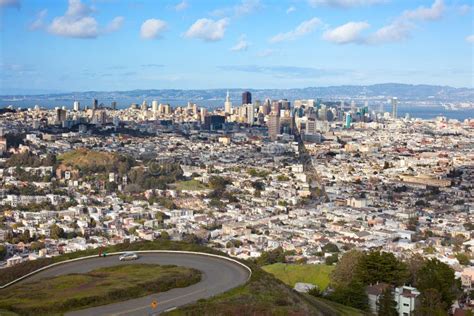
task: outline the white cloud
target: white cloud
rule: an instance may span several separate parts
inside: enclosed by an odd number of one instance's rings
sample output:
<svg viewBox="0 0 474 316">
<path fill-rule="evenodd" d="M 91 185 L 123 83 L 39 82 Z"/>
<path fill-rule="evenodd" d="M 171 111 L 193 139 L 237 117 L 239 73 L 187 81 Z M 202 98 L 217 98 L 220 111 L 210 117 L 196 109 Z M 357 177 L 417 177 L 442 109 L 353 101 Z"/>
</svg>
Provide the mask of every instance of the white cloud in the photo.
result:
<svg viewBox="0 0 474 316">
<path fill-rule="evenodd" d="M 144 21 L 141 27 L 140 32 L 141 37 L 145 39 L 153 39 L 160 38 L 162 34 L 166 29 L 167 28 L 167 24 L 165 21 L 157 19 L 149 19 L 145 21 Z"/>
<path fill-rule="evenodd" d="M 345 8 L 361 6 L 366 6 L 383 3 L 387 1 L 385 0 L 308 0 L 308 2 L 311 6 L 315 7 L 320 6 L 325 6 L 340 7 Z"/>
<path fill-rule="evenodd" d="M 124 22 L 124 17 L 120 16 L 116 16 L 107 26 L 106 25 L 105 32 L 114 32 L 119 30 L 122 26 Z"/>
<path fill-rule="evenodd" d="M 413 10 L 407 10 L 388 25 L 382 27 L 368 37 L 366 42 L 369 44 L 377 44 L 391 42 L 398 42 L 409 38 L 411 32 L 416 26 L 415 21 L 433 21 L 441 18 L 444 12 L 445 8 L 443 0 L 435 0 L 430 8 L 421 6 Z"/>
<path fill-rule="evenodd" d="M 250 14 L 258 10 L 261 6 L 260 0 L 243 0 L 242 2 L 234 7 L 235 15 L 240 16 Z"/>
<path fill-rule="evenodd" d="M 12 7 L 17 8 L 19 9 L 21 6 L 20 0 L 0 0 L 0 8 Z"/>
<path fill-rule="evenodd" d="M 360 43 L 364 40 L 361 36 L 361 32 L 370 27 L 370 25 L 366 22 L 349 22 L 336 28 L 327 30 L 323 35 L 323 39 L 337 44 Z"/>
<path fill-rule="evenodd" d="M 224 36 L 227 27 L 229 23 L 227 18 L 220 19 L 215 21 L 211 19 L 203 18 L 198 20 L 185 32 L 184 36 L 188 38 L 195 38 L 200 39 L 206 41 L 217 41 L 221 40 Z"/>
<path fill-rule="evenodd" d="M 114 18 L 104 29 L 101 29 L 96 19 L 92 15 L 95 10 L 91 7 L 81 2 L 81 0 L 68 0 L 68 7 L 66 12 L 63 16 L 55 17 L 47 28 L 47 31 L 52 34 L 60 36 L 76 38 L 95 38 L 101 34 L 117 31 L 121 26 L 123 24 L 124 18 L 119 16 Z M 41 23 L 37 23 L 35 26 L 41 25 Z"/>
<path fill-rule="evenodd" d="M 92 8 L 85 5 L 79 0 L 69 0 L 69 6 L 64 16 L 54 18 L 48 29 L 50 33 L 61 36 L 79 38 L 93 38 L 97 37 L 99 33 L 99 29 L 97 21 L 93 17 L 89 16 L 93 11 Z"/>
<path fill-rule="evenodd" d="M 231 49 L 233 51 L 243 51 L 247 50 L 250 45 L 250 44 L 246 39 L 246 35 L 244 34 L 245 35 L 241 35 L 238 41 Z"/>
<path fill-rule="evenodd" d="M 466 41 L 469 43 L 474 43 L 474 34 L 473 34 L 471 35 L 470 35 L 466 37 Z"/>
<path fill-rule="evenodd" d="M 409 20 L 436 20 L 442 17 L 445 7 L 443 0 L 435 0 L 432 6 L 428 8 L 421 6 L 414 10 L 408 10 L 404 12 L 401 18 Z"/>
<path fill-rule="evenodd" d="M 188 8 L 189 6 L 188 2 L 185 0 L 182 1 L 173 7 L 177 11 L 182 11 Z"/>
<path fill-rule="evenodd" d="M 35 20 L 30 24 L 29 29 L 32 30 L 37 30 L 41 29 L 45 26 L 44 23 L 44 18 L 46 17 L 47 13 L 47 9 L 42 9 L 44 10 L 39 11 Z"/>
<path fill-rule="evenodd" d="M 238 17 L 251 14 L 255 12 L 262 7 L 260 0 L 242 0 L 240 3 L 234 6 L 221 8 L 214 10 L 210 13 L 213 16 L 218 17 L 231 16 Z"/>
<path fill-rule="evenodd" d="M 297 10 L 296 9 L 294 6 L 290 6 L 286 11 L 287 14 L 289 14 Z"/>
<path fill-rule="evenodd" d="M 411 30 L 415 27 L 413 23 L 403 20 L 397 20 L 381 28 L 367 38 L 367 43 L 372 44 L 379 44 L 389 42 L 398 42 L 407 39 L 410 35 Z"/>
<path fill-rule="evenodd" d="M 294 40 L 312 32 L 319 26 L 323 23 L 321 21 L 320 19 L 315 17 L 316 18 L 309 19 L 311 20 L 304 21 L 293 30 L 284 33 L 280 33 L 272 37 L 269 41 L 272 43 L 282 42 L 283 41 Z"/>
</svg>

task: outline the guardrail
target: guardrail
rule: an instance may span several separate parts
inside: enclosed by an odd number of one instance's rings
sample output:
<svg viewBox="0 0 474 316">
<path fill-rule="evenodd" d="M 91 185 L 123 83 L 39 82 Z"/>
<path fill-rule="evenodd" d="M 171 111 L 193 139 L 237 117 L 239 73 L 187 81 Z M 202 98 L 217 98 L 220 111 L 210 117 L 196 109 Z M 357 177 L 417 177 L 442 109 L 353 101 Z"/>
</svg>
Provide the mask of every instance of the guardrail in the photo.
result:
<svg viewBox="0 0 474 316">
<path fill-rule="evenodd" d="M 170 250 L 140 250 L 138 251 L 127 251 L 119 252 L 107 253 L 107 256 L 113 256 L 120 255 L 126 253 L 132 252 L 137 253 L 166 253 L 198 255 L 212 257 L 220 259 L 229 261 L 235 263 L 248 271 L 249 275 L 246 282 L 248 282 L 252 274 L 252 270 L 246 265 L 242 263 L 237 260 L 227 257 L 219 255 L 207 253 L 199 252 L 188 251 Z M 12 285 L 33 275 L 56 266 L 72 262 L 90 259 L 99 257 L 97 255 L 92 255 L 83 257 L 71 259 L 51 264 L 31 272 L 23 276 L 4 285 L 0 286 L 0 290 L 6 288 Z"/>
</svg>

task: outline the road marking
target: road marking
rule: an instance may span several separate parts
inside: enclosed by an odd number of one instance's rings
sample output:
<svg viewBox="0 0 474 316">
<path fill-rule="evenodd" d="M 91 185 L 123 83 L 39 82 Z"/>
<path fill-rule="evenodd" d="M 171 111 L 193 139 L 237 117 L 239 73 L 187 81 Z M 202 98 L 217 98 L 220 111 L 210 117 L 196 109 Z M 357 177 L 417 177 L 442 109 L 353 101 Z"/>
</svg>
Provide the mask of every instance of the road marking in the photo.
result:
<svg viewBox="0 0 474 316">
<path fill-rule="evenodd" d="M 160 301 L 160 305 L 174 301 L 194 294 L 206 291 L 206 289 L 202 289 L 177 297 L 175 297 L 175 298 L 163 301 Z M 121 311 L 123 312 L 109 314 L 109 315 L 114 316 L 124 315 L 125 314 L 138 311 L 149 308 L 149 305 L 148 305 L 137 308 L 125 311 Z"/>
</svg>

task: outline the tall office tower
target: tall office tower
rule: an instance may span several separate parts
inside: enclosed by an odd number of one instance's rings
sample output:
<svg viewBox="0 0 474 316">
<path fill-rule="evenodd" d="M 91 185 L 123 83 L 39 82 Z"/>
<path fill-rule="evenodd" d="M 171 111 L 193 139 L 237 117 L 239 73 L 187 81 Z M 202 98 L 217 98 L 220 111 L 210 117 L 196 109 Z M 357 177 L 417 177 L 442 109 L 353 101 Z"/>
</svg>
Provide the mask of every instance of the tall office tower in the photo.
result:
<svg viewBox="0 0 474 316">
<path fill-rule="evenodd" d="M 279 112 L 280 114 L 281 108 L 281 104 L 277 101 L 273 101 L 272 103 L 272 107 L 271 111 L 274 113 L 278 115 L 280 115 Z"/>
<path fill-rule="evenodd" d="M 95 111 L 98 107 L 98 100 L 94 98 L 93 101 L 93 105 L 92 107 Z"/>
<path fill-rule="evenodd" d="M 117 102 L 116 101 L 112 101 L 111 104 L 111 106 L 112 110 L 116 110 L 117 108 Z"/>
<path fill-rule="evenodd" d="M 350 127 L 352 122 L 352 118 L 351 113 L 346 113 L 345 128 L 349 129 Z"/>
<path fill-rule="evenodd" d="M 272 141 L 276 140 L 278 134 L 280 134 L 280 117 L 274 113 L 272 113 L 268 118 L 267 124 L 269 136 Z"/>
<path fill-rule="evenodd" d="M 158 101 L 154 100 L 152 102 L 152 111 L 156 113 L 157 112 L 158 112 L 159 105 Z"/>
<path fill-rule="evenodd" d="M 253 104 L 247 104 L 247 112 L 246 110 L 247 118 L 247 124 L 252 125 L 254 124 L 255 118 L 255 108 Z"/>
<path fill-rule="evenodd" d="M 281 104 L 281 109 L 289 110 L 290 108 L 290 103 L 287 99 L 283 99 L 278 102 Z"/>
<path fill-rule="evenodd" d="M 264 115 L 268 115 L 271 111 L 271 103 L 270 99 L 267 98 L 264 102 L 263 106 L 262 107 L 262 112 Z"/>
<path fill-rule="evenodd" d="M 142 103 L 141 108 L 141 110 L 147 110 L 148 108 L 148 106 L 146 101 L 145 99 Z"/>
<path fill-rule="evenodd" d="M 207 115 L 207 109 L 205 108 L 200 108 L 200 116 L 201 124 L 205 124 L 205 119 Z"/>
<path fill-rule="evenodd" d="M 356 113 L 357 111 L 356 103 L 353 99 L 351 102 L 351 111 L 352 113 Z"/>
<path fill-rule="evenodd" d="M 227 91 L 226 99 L 224 105 L 224 109 L 226 114 L 231 114 L 232 112 L 232 103 L 230 99 L 229 91 Z"/>
<path fill-rule="evenodd" d="M 252 97 L 250 92 L 248 91 L 246 91 L 242 93 L 242 104 L 248 104 L 252 103 Z"/>
<path fill-rule="evenodd" d="M 192 107 L 192 111 L 193 115 L 197 115 L 198 113 L 198 108 L 197 104 L 193 104 Z"/>
<path fill-rule="evenodd" d="M 61 123 L 65 121 L 66 120 L 67 112 L 65 109 L 57 108 L 56 109 L 56 122 Z"/>
<path fill-rule="evenodd" d="M 73 110 L 77 112 L 79 112 L 81 110 L 80 107 L 80 102 L 78 101 L 74 101 L 73 106 Z"/>
<path fill-rule="evenodd" d="M 171 106 L 169 104 L 165 104 L 164 107 L 164 114 L 168 114 L 167 115 L 171 113 Z"/>
<path fill-rule="evenodd" d="M 391 97 L 392 114 L 392 118 L 394 119 L 397 119 L 397 111 L 398 103 L 398 99 L 397 97 L 393 97 L 392 99 Z"/>
</svg>

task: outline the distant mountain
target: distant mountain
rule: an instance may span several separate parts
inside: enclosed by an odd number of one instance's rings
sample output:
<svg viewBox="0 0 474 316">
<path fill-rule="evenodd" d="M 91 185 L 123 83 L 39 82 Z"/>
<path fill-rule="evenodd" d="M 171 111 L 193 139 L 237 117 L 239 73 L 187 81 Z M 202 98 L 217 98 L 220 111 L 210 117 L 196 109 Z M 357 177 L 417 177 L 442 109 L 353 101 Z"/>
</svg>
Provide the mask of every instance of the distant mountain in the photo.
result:
<svg viewBox="0 0 474 316">
<path fill-rule="evenodd" d="M 447 86 L 401 84 L 395 83 L 385 83 L 387 84 L 363 85 L 351 85 L 320 87 L 313 87 L 293 89 L 229 89 L 232 98 L 236 104 L 241 100 L 241 93 L 245 90 L 251 91 L 254 99 L 264 100 L 265 98 L 280 99 L 285 98 L 290 100 L 299 99 L 311 99 L 320 98 L 326 100 L 354 99 L 359 100 L 365 99 L 376 100 L 383 100 L 389 97 L 397 97 L 405 102 L 430 102 L 434 103 L 447 102 L 474 102 L 474 88 L 455 88 Z M 140 102 L 144 100 L 149 101 L 153 99 L 166 102 L 175 101 L 183 102 L 190 101 L 198 103 L 204 101 L 219 101 L 224 100 L 227 89 L 189 90 L 167 89 L 148 89 L 144 90 L 118 91 L 93 91 L 62 93 L 56 93 L 32 95 L 6 95 L 0 96 L 0 106 L 12 101 L 31 100 L 48 102 L 52 101 L 70 103 L 74 100 L 91 100 L 96 97 L 101 102 L 108 102 L 114 100 L 118 100 L 122 102 Z"/>
</svg>

